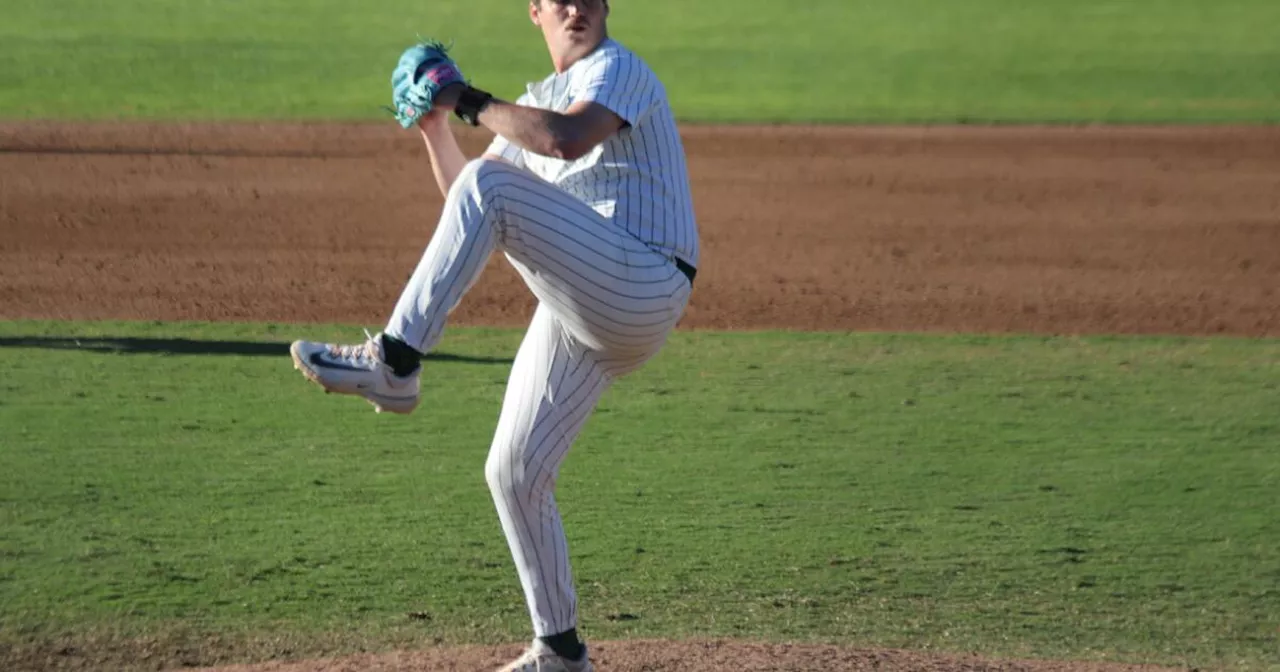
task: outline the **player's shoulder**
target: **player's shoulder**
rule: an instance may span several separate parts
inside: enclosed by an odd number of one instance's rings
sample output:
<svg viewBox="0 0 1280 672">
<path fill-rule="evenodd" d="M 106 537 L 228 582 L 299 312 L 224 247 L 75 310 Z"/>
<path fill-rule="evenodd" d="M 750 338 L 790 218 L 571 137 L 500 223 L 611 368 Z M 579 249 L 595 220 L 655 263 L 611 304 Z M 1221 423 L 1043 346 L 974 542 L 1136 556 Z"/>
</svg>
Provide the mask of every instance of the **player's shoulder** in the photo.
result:
<svg viewBox="0 0 1280 672">
<path fill-rule="evenodd" d="M 606 38 L 599 47 L 585 58 L 583 71 L 615 70 L 632 76 L 657 77 L 645 60 L 628 48 L 612 38 Z"/>
<path fill-rule="evenodd" d="M 606 37 L 595 51 L 586 58 L 598 60 L 638 59 L 636 54 L 616 40 L 612 38 Z"/>
</svg>

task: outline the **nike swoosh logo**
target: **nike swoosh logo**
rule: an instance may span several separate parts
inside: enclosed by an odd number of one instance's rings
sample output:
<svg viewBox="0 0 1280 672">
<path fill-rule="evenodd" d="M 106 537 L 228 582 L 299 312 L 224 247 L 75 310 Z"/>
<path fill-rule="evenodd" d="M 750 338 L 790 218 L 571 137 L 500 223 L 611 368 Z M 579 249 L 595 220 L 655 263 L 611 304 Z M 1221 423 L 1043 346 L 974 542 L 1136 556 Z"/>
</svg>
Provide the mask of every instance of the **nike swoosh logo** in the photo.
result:
<svg viewBox="0 0 1280 672">
<path fill-rule="evenodd" d="M 332 369 L 360 372 L 368 372 L 368 369 L 348 365 L 329 361 L 323 358 L 323 353 L 317 352 L 311 355 L 308 359 L 310 363 L 318 367 Z"/>
</svg>

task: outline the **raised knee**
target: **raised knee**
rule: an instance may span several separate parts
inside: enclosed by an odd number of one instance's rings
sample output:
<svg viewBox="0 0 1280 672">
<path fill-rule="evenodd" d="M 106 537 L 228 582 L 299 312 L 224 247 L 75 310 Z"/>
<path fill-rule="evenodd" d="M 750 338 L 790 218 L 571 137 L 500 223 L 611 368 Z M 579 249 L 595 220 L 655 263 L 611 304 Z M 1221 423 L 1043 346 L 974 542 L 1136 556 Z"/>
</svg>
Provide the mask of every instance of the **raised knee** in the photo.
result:
<svg viewBox="0 0 1280 672">
<path fill-rule="evenodd" d="M 509 168 L 509 165 L 500 160 L 486 157 L 482 157 L 471 160 L 467 163 L 459 174 L 459 179 L 480 180 Z"/>
<path fill-rule="evenodd" d="M 465 190 L 473 192 L 483 192 L 495 187 L 491 177 L 510 168 L 509 165 L 500 160 L 482 157 L 469 161 L 459 173 L 454 183 L 453 190 Z"/>
</svg>

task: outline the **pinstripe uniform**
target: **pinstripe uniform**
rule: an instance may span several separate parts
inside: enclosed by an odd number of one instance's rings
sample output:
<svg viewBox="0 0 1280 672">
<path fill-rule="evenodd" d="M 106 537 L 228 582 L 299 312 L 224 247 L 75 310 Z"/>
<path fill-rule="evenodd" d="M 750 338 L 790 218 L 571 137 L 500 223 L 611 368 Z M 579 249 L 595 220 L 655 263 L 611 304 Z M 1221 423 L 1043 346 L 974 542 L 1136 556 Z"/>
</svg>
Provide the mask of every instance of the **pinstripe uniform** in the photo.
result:
<svg viewBox="0 0 1280 672">
<path fill-rule="evenodd" d="M 640 58 L 609 38 L 594 51 L 563 72 L 531 85 L 517 103 L 563 112 L 576 101 L 592 101 L 605 106 L 627 122 L 621 130 L 576 161 L 564 161 L 532 153 L 501 137 L 495 138 L 486 158 L 470 162 L 451 186 L 439 226 L 384 331 L 425 353 L 439 341 L 447 315 L 478 277 L 493 250 L 501 249 L 539 301 L 537 309 L 514 362 L 485 473 L 522 583 L 537 636 L 547 636 L 576 628 L 576 604 L 565 537 L 553 492 L 561 462 L 601 396 L 615 378 L 634 370 L 658 352 L 686 306 L 692 284 L 675 260 L 689 268 L 698 264 L 698 238 L 682 145 L 662 84 Z"/>
</svg>

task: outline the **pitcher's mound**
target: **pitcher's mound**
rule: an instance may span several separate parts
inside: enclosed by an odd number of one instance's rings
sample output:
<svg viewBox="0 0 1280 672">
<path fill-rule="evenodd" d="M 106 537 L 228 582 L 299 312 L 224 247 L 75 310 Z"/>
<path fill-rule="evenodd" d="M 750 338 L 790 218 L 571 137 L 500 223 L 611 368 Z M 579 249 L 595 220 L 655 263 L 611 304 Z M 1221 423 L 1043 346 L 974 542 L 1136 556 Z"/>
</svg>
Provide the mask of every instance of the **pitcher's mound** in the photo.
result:
<svg viewBox="0 0 1280 672">
<path fill-rule="evenodd" d="M 899 650 L 852 649 L 829 645 L 762 644 L 730 641 L 620 641 L 592 643 L 592 658 L 598 672 L 828 672 L 875 670 L 879 672 L 911 671 L 944 672 L 1011 671 L 1114 672 L 1143 670 L 1151 672 L 1171 669 L 1152 666 L 1044 661 L 1001 661 L 970 657 L 933 655 Z M 441 648 L 373 655 L 368 654 L 344 658 L 206 668 L 205 672 L 491 672 L 520 654 L 520 646 Z"/>
</svg>

